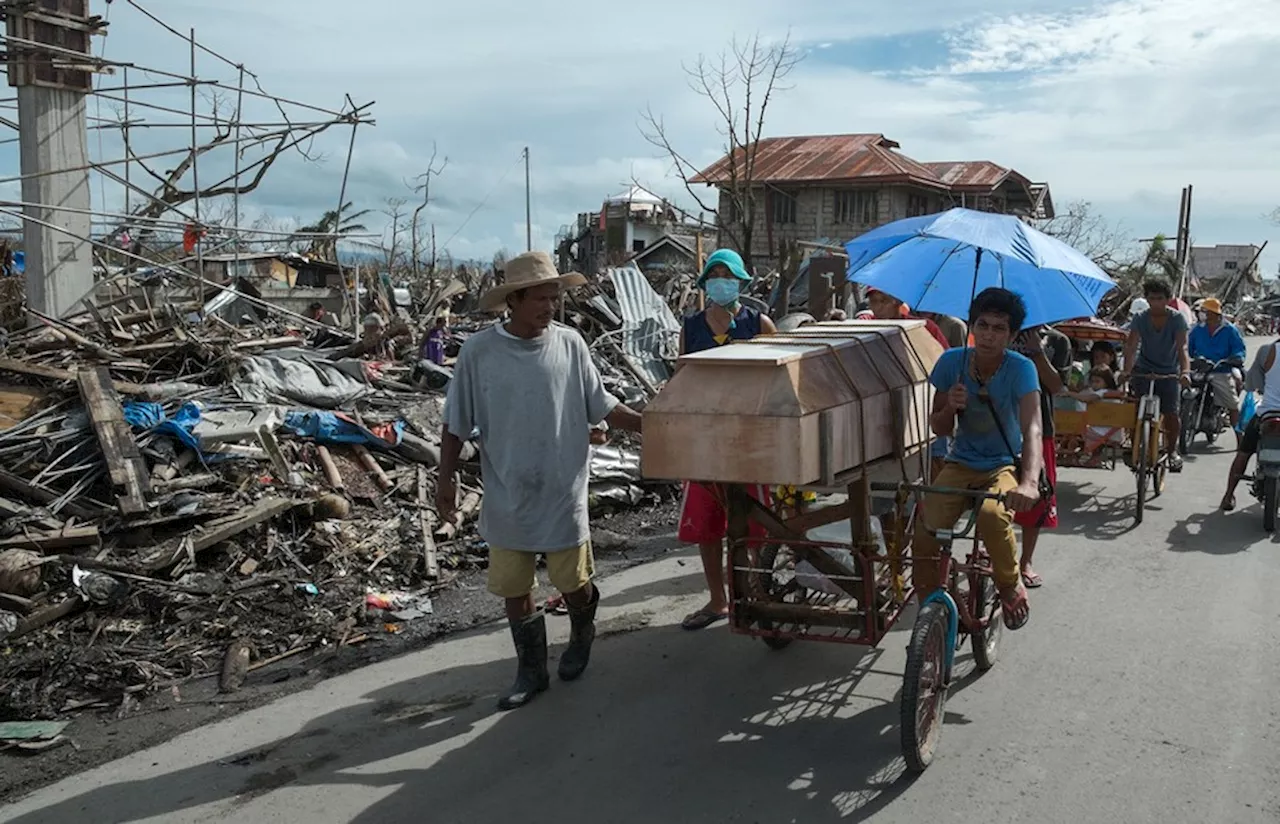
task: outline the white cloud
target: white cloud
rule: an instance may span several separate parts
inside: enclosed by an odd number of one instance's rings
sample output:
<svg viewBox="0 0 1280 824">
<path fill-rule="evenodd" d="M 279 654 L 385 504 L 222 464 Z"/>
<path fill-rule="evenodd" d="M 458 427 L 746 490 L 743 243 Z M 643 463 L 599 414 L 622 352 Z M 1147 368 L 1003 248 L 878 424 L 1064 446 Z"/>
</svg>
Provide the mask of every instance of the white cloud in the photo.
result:
<svg viewBox="0 0 1280 824">
<path fill-rule="evenodd" d="M 336 109 L 348 91 L 357 102 L 376 101 L 377 126 L 359 128 L 347 196 L 359 208 L 379 209 L 387 196 L 410 196 L 402 181 L 425 170 L 434 142 L 451 162 L 434 186 L 435 202 L 426 215 L 456 257 L 488 259 L 497 248 L 524 248 L 523 146 L 531 146 L 535 242 L 548 246 L 559 227 L 636 179 L 660 194 L 678 198 L 683 187 L 636 127 L 646 104 L 664 116 L 677 145 L 699 164 L 712 162 L 723 147 L 714 114 L 686 85 L 681 64 L 724 47 L 733 33 L 792 37 L 812 54 L 791 78 L 793 89 L 775 99 L 768 130 L 776 134 L 878 131 L 902 142 L 904 152 L 923 160 L 990 159 L 1052 183 L 1057 203 L 1089 198 L 1141 233 L 1172 230 L 1180 186 L 1195 183 L 1197 242 L 1257 241 L 1280 234 L 1258 218 L 1280 201 L 1273 159 L 1280 150 L 1280 106 L 1270 88 L 1280 31 L 1274 0 L 1149 0 L 1121 0 L 1077 7 L 1079 0 L 919 0 L 909 4 L 839 4 L 818 0 L 703 0 L 654 0 L 642 7 L 603 4 L 582 15 L 549 0 L 512 4 L 496 0 L 384 0 L 363 6 L 357 16 L 335 0 L 168 0 L 162 15 L 179 30 L 195 25 L 200 41 L 257 71 L 269 91 Z M 283 160 L 252 199 L 253 209 L 308 220 L 336 204 L 349 131 L 337 128 L 316 142 L 328 161 L 318 166 Z M 106 55 L 183 72 L 188 56 L 185 44 L 116 3 Z M 875 63 L 871 44 L 912 34 L 936 46 L 910 52 L 915 65 Z M 199 73 L 233 79 L 235 71 L 202 53 Z M 836 63 L 846 52 L 858 59 L 857 68 Z M 165 129 L 154 138 L 173 141 L 176 130 Z"/>
</svg>

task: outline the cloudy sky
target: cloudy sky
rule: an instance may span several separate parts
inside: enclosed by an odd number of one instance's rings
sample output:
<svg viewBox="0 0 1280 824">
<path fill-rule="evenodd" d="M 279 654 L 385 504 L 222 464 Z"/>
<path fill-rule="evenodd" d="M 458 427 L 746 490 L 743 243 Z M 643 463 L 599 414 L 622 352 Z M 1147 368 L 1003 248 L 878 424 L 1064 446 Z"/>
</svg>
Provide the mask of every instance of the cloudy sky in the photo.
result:
<svg viewBox="0 0 1280 824">
<path fill-rule="evenodd" d="M 769 114 L 769 134 L 880 132 L 901 143 L 903 152 L 919 160 L 989 159 L 1050 183 L 1058 207 L 1084 199 L 1136 238 L 1175 231 L 1180 187 L 1195 185 L 1193 232 L 1197 244 L 1280 241 L 1280 230 L 1262 217 L 1280 204 L 1280 99 L 1274 92 L 1280 20 L 1276 0 L 915 0 L 909 3 L 740 0 L 668 0 L 575 7 L 543 0 L 381 0 L 354 5 L 330 0 L 144 0 L 180 31 L 195 26 L 200 42 L 248 67 L 276 94 L 336 109 L 347 93 L 358 103 L 375 102 L 376 126 L 359 128 L 347 196 L 360 208 L 383 209 L 386 198 L 409 196 L 403 181 L 426 170 L 433 145 L 449 160 L 427 213 L 440 241 L 458 258 L 488 258 L 497 250 L 522 251 L 524 241 L 522 146 L 531 147 L 534 246 L 549 248 L 558 230 L 636 178 L 657 192 L 687 203 L 667 163 L 639 132 L 640 113 L 647 105 L 664 116 L 676 145 L 697 162 L 712 162 L 722 149 L 714 112 L 686 86 L 681 64 L 723 49 L 733 36 L 790 37 L 807 55 Z M 336 203 L 349 131 L 333 131 L 316 141 L 323 163 L 285 158 L 246 205 L 245 212 L 307 221 Z M 101 45 L 107 57 L 185 73 L 187 47 L 121 0 L 110 5 L 111 33 Z M 202 54 L 199 75 L 231 77 L 234 71 Z M 1280 247 L 1264 256 L 1264 273 L 1273 277 L 1280 262 Z M 93 151 L 117 152 L 108 134 Z M 173 92 L 155 92 L 150 99 L 175 101 Z M 155 130 L 173 142 L 175 129 Z"/>
</svg>

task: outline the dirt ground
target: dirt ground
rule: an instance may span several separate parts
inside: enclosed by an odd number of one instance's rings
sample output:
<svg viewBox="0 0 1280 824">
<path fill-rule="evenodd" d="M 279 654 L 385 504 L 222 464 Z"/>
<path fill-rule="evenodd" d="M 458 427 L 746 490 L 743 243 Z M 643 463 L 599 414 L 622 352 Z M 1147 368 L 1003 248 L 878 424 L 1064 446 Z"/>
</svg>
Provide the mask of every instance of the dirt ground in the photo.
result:
<svg viewBox="0 0 1280 824">
<path fill-rule="evenodd" d="M 485 590 L 483 570 L 462 575 L 433 598 L 434 615 L 409 623 L 399 635 L 381 634 L 360 645 L 299 656 L 253 672 L 239 691 L 230 695 L 218 694 L 216 677 L 198 679 L 107 712 L 77 714 L 65 734 L 72 743 L 35 754 L 0 753 L 0 802 L 5 802 L 66 777 L 151 746 L 198 727 L 262 705 L 290 693 L 304 690 L 331 676 L 378 663 L 427 646 L 445 636 L 501 618 L 501 602 Z M 609 574 L 649 561 L 676 549 L 677 504 L 670 501 L 655 508 L 629 511 L 593 520 L 598 576 L 605 579 Z M 539 599 L 551 594 L 541 573 Z M 601 585 L 603 597 L 608 598 L 607 581 Z"/>
</svg>

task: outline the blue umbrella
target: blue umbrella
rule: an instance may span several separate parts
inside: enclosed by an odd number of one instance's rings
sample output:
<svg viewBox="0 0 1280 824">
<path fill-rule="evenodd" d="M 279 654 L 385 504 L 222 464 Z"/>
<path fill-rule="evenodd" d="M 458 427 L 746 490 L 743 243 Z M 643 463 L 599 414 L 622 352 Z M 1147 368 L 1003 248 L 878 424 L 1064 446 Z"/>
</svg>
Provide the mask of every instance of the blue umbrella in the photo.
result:
<svg viewBox="0 0 1280 824">
<path fill-rule="evenodd" d="M 1027 308 L 1026 327 L 1094 315 L 1102 298 L 1117 284 L 1084 254 L 1010 216 L 956 208 L 945 212 L 895 221 L 848 242 L 845 246 L 849 259 L 847 280 L 882 290 L 909 305 L 912 309 L 967 318 L 973 296 L 987 288 L 999 285 L 1022 296 Z"/>
</svg>

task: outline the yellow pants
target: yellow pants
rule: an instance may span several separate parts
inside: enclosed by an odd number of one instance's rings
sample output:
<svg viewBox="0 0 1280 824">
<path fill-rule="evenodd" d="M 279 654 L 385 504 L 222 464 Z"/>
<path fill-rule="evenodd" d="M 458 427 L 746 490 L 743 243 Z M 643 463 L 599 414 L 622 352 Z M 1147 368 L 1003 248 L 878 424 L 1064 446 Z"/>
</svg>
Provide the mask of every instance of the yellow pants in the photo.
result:
<svg viewBox="0 0 1280 824">
<path fill-rule="evenodd" d="M 503 598 L 521 598 L 531 593 L 536 585 L 536 563 L 538 554 L 546 554 L 548 575 L 553 586 L 562 593 L 571 593 L 579 591 L 589 583 L 594 573 L 594 558 L 590 540 L 581 545 L 563 550 L 544 553 L 530 552 L 489 547 L 488 589 L 491 593 Z"/>
<path fill-rule="evenodd" d="M 913 563 L 912 570 L 913 585 L 922 599 L 939 587 L 939 563 L 935 560 L 939 554 L 939 543 L 928 530 L 951 529 L 961 515 L 971 507 L 972 499 L 960 496 L 931 493 L 924 496 L 922 512 L 918 516 L 912 546 Z M 1013 527 L 1013 512 L 996 501 L 987 500 L 982 503 L 977 516 L 976 530 L 990 557 L 996 582 L 1002 590 L 1015 586 L 1020 578 L 1016 539 Z M 989 471 L 977 470 L 949 461 L 934 480 L 933 485 L 1001 493 L 1011 492 L 1018 484 L 1013 467 L 1004 467 Z M 953 551 L 962 558 L 964 550 L 953 545 Z M 917 557 L 925 559 L 919 562 L 913 560 Z"/>
</svg>

